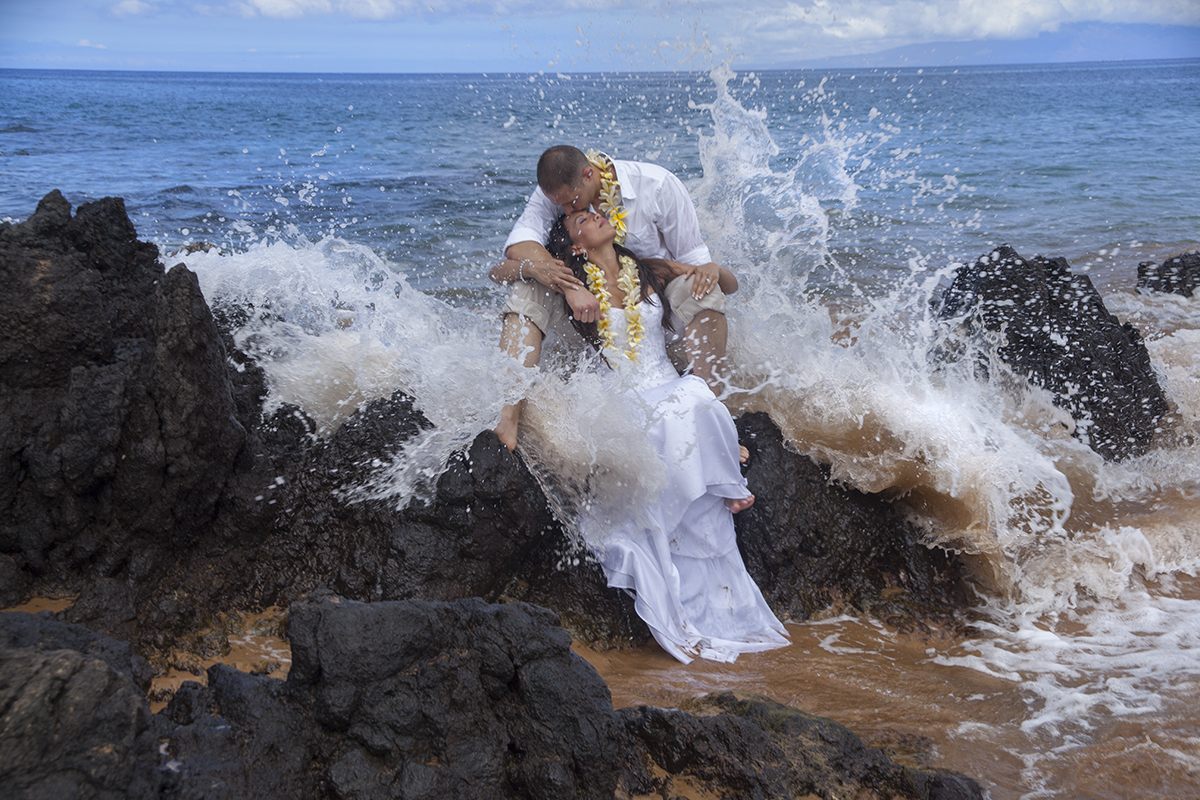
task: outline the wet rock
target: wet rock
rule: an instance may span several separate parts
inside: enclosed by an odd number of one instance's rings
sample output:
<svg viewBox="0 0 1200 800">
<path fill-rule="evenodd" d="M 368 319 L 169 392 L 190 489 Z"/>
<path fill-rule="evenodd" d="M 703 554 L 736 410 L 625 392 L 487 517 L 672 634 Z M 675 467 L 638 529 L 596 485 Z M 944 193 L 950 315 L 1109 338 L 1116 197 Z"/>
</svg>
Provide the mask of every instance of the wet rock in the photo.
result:
<svg viewBox="0 0 1200 800">
<path fill-rule="evenodd" d="M 14 559 L 6 554 L 0 553 L 0 608 L 10 607 L 21 603 L 26 597 L 31 584 L 31 579 L 20 567 Z"/>
<path fill-rule="evenodd" d="M 543 606 L 553 610 L 574 639 L 600 649 L 623 649 L 642 646 L 651 640 L 650 629 L 637 614 L 631 597 L 623 591 L 609 587 L 602 569 L 593 556 L 562 535 L 553 539 L 545 546 L 537 549 L 504 591 L 502 600 L 518 600 Z"/>
<path fill-rule="evenodd" d="M 591 667 L 570 651 L 570 640 L 550 612 L 523 604 L 489 605 L 474 599 L 450 604 L 413 601 L 361 604 L 324 594 L 293 605 L 289 614 L 294 660 L 287 682 L 215 666 L 208 671 L 208 687 L 185 683 L 162 714 L 176 797 L 201 798 L 215 784 L 230 798 L 495 798 L 613 798 L 622 738 L 606 687 Z"/>
<path fill-rule="evenodd" d="M 1172 293 L 1191 298 L 1195 290 L 1200 284 L 1200 252 L 1192 252 L 1179 255 L 1165 260 L 1160 265 L 1149 261 L 1139 263 L 1136 288 L 1140 292 L 1144 290 L 1151 292 Z"/>
<path fill-rule="evenodd" d="M 207 685 L 193 681 L 184 681 L 167 699 L 167 705 L 160 713 L 176 725 L 187 726 L 207 717 L 216 716 L 218 712 L 218 707 Z"/>
<path fill-rule="evenodd" d="M 344 596 L 361 602 L 412 598 L 446 600 L 475 596 L 496 599 L 546 538 L 561 533 L 538 486 L 523 464 L 509 453 L 490 432 L 481 433 L 467 451 L 455 457 L 439 480 L 429 506 L 417 501 L 410 508 L 398 509 L 395 499 L 372 499 L 358 494 L 406 440 L 429 425 L 408 397 L 400 393 L 371 402 L 355 414 L 328 439 L 298 452 L 278 469 L 279 474 L 258 487 L 258 503 L 276 509 L 269 535 L 217 557 L 183 563 L 162 581 L 163 592 L 193 608 L 234 601 L 251 606 L 285 605 L 324 584 Z"/>
<path fill-rule="evenodd" d="M 143 693 L 125 673 L 115 670 L 102 658 L 88 656 L 74 650 L 0 646 L 0 796 L 16 800 L 27 798 L 156 798 L 161 784 L 157 743 L 150 731 L 150 713 Z"/>
<path fill-rule="evenodd" d="M 450 603 L 409 601 L 363 604 L 320 593 L 290 608 L 294 664 L 286 682 L 217 665 L 207 671 L 208 686 L 184 682 L 162 713 L 150 715 L 145 698 L 123 670 L 113 668 L 103 652 L 88 656 L 72 647 L 96 648 L 93 634 L 42 615 L 5 625 L 13 632 L 0 642 L 0 793 L 13 798 L 56 797 L 294 800 L 403 798 L 564 799 L 611 798 L 618 793 L 666 796 L 699 789 L 711 796 L 750 798 L 839 797 L 978 798 L 983 796 L 975 782 L 955 773 L 899 767 L 839 724 L 759 698 L 712 695 L 681 710 L 635 708 L 614 712 L 607 689 L 593 669 L 570 650 L 570 640 L 551 612 L 521 603 L 490 605 L 474 599 Z"/>
<path fill-rule="evenodd" d="M 137 597 L 133 589 L 121 581 L 111 578 L 100 578 L 84 585 L 74 604 L 62 613 L 62 617 L 68 622 L 105 631 L 114 638 L 129 639 L 135 637 L 138 624 Z"/>
<path fill-rule="evenodd" d="M 982 800 L 985 792 L 975 781 L 955 772 L 906 768 L 894 763 L 881 751 L 866 747 L 854 733 L 833 721 L 790 708 L 762 697 L 741 698 L 727 692 L 707 696 L 688 706 L 694 714 L 679 710 L 642 707 L 624 709 L 619 713 L 633 745 L 621 783 L 628 793 L 674 796 L 677 790 L 703 791 L 709 796 L 759 800 L 805 797 L 861 797 L 920 798 L 924 800 Z"/>
<path fill-rule="evenodd" d="M 206 800 L 217 795 L 225 800 L 249 800 L 326 798 L 330 795 L 322 788 L 324 782 L 325 750 L 332 746 L 327 736 L 303 704 L 290 700 L 285 683 L 279 680 L 243 673 L 221 664 L 207 670 L 208 688 L 195 683 L 185 684 L 160 716 L 180 724 L 173 728 L 163 720 L 158 729 L 168 738 L 165 756 L 172 781 L 170 797 L 179 800 Z"/>
<path fill-rule="evenodd" d="M 830 483 L 828 470 L 786 447 L 781 433 L 765 412 L 745 414 L 736 421 L 740 440 L 752 452 L 745 473 L 756 504 L 734 516 L 740 550 L 748 570 L 775 613 L 801 620 L 836 603 L 871 612 L 900 628 L 909 628 L 926 618 L 946 622 L 967 605 L 963 569 L 945 550 L 923 546 L 921 533 L 896 509 L 882 499 Z"/>
<path fill-rule="evenodd" d="M 970 335 L 990 334 L 1001 338 L 997 354 L 1012 370 L 1053 394 L 1055 404 L 1069 411 L 1076 423 L 1075 436 L 1108 459 L 1121 459 L 1145 453 L 1168 407 L 1140 333 L 1129 323 L 1122 324 L 1110 314 L 1087 276 L 1072 273 L 1064 258 L 1024 258 L 1005 245 L 970 266 L 961 267 L 941 299 L 940 318 L 962 322 Z"/>
<path fill-rule="evenodd" d="M 7 612 L 0 615 L 0 647 L 12 650 L 27 648 L 43 651 L 70 649 L 91 658 L 96 658 L 106 663 L 111 669 L 128 677 L 133 684 L 143 692 L 149 689 L 152 676 L 152 671 L 144 658 L 137 654 L 129 643 L 98 634 L 82 626 L 59 621 L 49 612 L 34 614 L 22 612 Z"/>
<path fill-rule="evenodd" d="M 570 640 L 552 613 L 526 604 L 489 605 L 474 599 L 451 604 L 414 602 L 355 604 L 324 598 L 291 606 L 293 664 L 287 680 L 293 695 L 309 697 L 317 721 L 345 737 L 330 759 L 329 778 L 337 796 L 365 798 L 394 796 L 484 798 L 612 798 L 617 777 L 618 731 L 607 688 L 591 667 L 570 651 Z"/>
<path fill-rule="evenodd" d="M 0 231 L 0 272 L 5 284 L 0 311 L 8 322 L 0 349 L 0 547 L 31 576 L 64 580 L 73 573 L 98 578 L 122 574 L 139 583 L 199 536 L 212 521 L 229 476 L 246 440 L 245 428 L 236 418 L 222 345 L 194 275 L 181 266 L 164 273 L 155 246 L 139 242 L 120 199 L 109 198 L 80 207 L 74 218 L 61 194 L 52 191 L 27 221 Z"/>
</svg>

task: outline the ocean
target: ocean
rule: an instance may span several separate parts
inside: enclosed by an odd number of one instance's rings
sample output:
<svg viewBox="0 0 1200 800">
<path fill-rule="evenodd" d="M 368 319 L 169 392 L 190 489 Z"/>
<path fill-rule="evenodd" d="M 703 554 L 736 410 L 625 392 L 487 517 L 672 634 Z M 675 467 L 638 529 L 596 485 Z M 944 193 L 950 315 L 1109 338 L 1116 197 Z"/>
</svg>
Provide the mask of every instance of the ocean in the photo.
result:
<svg viewBox="0 0 1200 800">
<path fill-rule="evenodd" d="M 592 377 L 567 368 L 514 370 L 496 350 L 503 291 L 485 278 L 530 190 L 537 157 L 546 146 L 565 142 L 666 166 L 687 183 L 714 256 L 742 280 L 729 313 L 734 385 L 724 398 L 733 410 L 768 410 L 795 448 L 831 465 L 835 479 L 903 502 L 936 543 L 959 551 L 972 567 L 978 601 L 970 637 L 904 635 L 870 619 L 834 614 L 790 626 L 793 646 L 726 665 L 679 665 L 652 647 L 630 653 L 584 653 L 608 680 L 616 702 L 677 705 L 683 697 L 724 687 L 756 691 L 837 720 L 914 762 L 955 769 L 984 781 L 994 798 L 1200 797 L 1200 735 L 1195 702 L 1200 668 L 1200 299 L 1135 294 L 1137 265 L 1200 247 L 1200 60 L 1034 66 L 747 72 L 723 65 L 706 72 L 573 74 L 359 75 L 144 73 L 0 70 L 0 218 L 22 219 L 55 187 L 73 204 L 121 195 L 142 238 L 159 244 L 165 265 L 188 264 L 211 302 L 250 302 L 263 311 L 237 337 L 267 367 L 271 403 L 296 402 L 328 433 L 362 402 L 403 388 L 436 426 L 405 446 L 388 472 L 362 491 L 404 503 L 421 502 L 451 453 L 494 424 L 502 403 L 528 395 L 525 455 L 567 516 L 580 473 L 653 484 L 645 464 L 588 431 L 626 425 L 598 398 Z M 1140 329 L 1177 419 L 1146 456 L 1109 464 L 1063 431 L 1063 414 L 1044 393 L 980 382 L 971 370 L 934 370 L 927 356 L 936 333 L 929 301 L 954 272 L 1004 243 L 1025 255 L 1061 256 L 1098 286 L 1110 311 Z"/>
</svg>

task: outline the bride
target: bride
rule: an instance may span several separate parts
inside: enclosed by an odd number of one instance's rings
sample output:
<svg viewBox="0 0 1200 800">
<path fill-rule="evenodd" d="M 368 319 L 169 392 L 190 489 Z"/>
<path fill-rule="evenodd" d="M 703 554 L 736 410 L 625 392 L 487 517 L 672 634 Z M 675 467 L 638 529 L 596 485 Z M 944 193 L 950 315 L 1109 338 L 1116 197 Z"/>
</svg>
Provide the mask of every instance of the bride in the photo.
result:
<svg viewBox="0 0 1200 800">
<path fill-rule="evenodd" d="M 633 594 L 636 610 L 665 651 L 686 664 L 696 657 L 731 662 L 740 654 L 786 646 L 786 630 L 772 613 L 745 568 L 738 551 L 732 515 L 755 502 L 741 473 L 736 429 L 728 412 L 701 378 L 678 375 L 666 354 L 664 328 L 670 329 L 670 307 L 664 290 L 667 282 L 687 268 L 674 262 L 640 259 L 614 242 L 615 232 L 605 215 L 583 211 L 561 216 L 551 229 L 547 250 L 568 265 L 601 302 L 598 321 L 571 323 L 597 351 L 630 401 L 631 417 L 641 417 L 646 433 L 665 466 L 667 480 L 655 503 L 611 527 L 585 516 L 580 525 L 585 540 L 595 553 L 610 585 Z M 503 441 L 515 443 L 521 405 L 507 407 L 497 430 Z M 722 268 L 719 281 L 727 294 L 736 289 L 736 278 Z M 532 349 L 532 362 L 540 356 L 540 334 Z"/>
</svg>

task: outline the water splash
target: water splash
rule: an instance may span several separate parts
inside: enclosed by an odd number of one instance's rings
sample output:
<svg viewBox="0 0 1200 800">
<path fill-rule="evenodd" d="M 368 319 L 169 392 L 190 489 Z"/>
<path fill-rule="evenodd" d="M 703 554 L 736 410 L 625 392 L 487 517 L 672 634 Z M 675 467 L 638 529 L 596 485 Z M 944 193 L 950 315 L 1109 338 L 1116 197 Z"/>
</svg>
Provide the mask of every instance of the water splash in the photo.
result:
<svg viewBox="0 0 1200 800">
<path fill-rule="evenodd" d="M 887 221 L 864 209 L 859 195 L 888 183 L 910 187 L 914 200 L 952 201 L 965 187 L 928 177 L 912 147 L 883 151 L 895 127 L 875 109 L 861 124 L 836 116 L 836 94 L 825 80 L 799 94 L 813 124 L 785 153 L 772 136 L 768 109 L 746 107 L 760 79 L 738 74 L 727 63 L 711 70 L 714 100 L 690 105 L 712 121 L 697 143 L 704 174 L 693 186 L 706 236 L 718 260 L 736 270 L 743 285 L 730 310 L 730 354 L 736 365 L 725 399 L 734 410 L 767 410 L 794 447 L 829 465 L 834 479 L 902 502 L 935 543 L 969 556 L 984 590 L 1012 608 L 1053 610 L 1074 605 L 1081 595 L 1112 596 L 1115 585 L 1105 565 L 1124 558 L 1121 541 L 1103 533 L 1117 516 L 1173 483 L 1171 473 L 1195 462 L 1191 449 L 1160 450 L 1129 465 L 1107 465 L 1069 435 L 1074 423 L 1045 393 L 1029 387 L 995 360 L 994 342 L 969 341 L 934 319 L 930 300 L 958 264 L 911 244 L 900 246 L 906 265 L 885 282 L 843 261 L 850 240 L 868 230 L 881 241 L 908 225 L 955 224 L 956 216 L 931 217 L 928 207 Z M 233 255 L 195 253 L 185 259 L 200 275 L 207 295 L 252 304 L 259 314 L 237 334 L 239 344 L 267 364 L 271 406 L 295 402 L 315 418 L 324 436 L 364 402 L 402 388 L 436 427 L 401 446 L 364 494 L 405 503 L 428 498 L 450 455 L 495 423 L 503 403 L 528 396 L 522 447 L 534 471 L 566 521 L 612 487 L 657 486 L 652 460 L 622 444 L 637 438 L 569 354 L 548 354 L 542 370 L 522 370 L 497 352 L 498 325 L 491 308 L 456 307 L 414 289 L 402 265 L 332 235 L 313 244 L 294 231 Z M 1187 358 L 1190 329 L 1150 343 L 1156 358 L 1178 362 L 1169 386 L 1186 422 L 1195 428 L 1195 364 Z M 1189 547 L 1149 537 L 1155 555 L 1130 557 L 1137 570 L 1152 572 L 1196 559 Z M 940 349 L 960 349 L 972 356 L 951 364 L 929 357 Z M 991 360 L 987 380 L 978 379 L 974 359 Z"/>
<path fill-rule="evenodd" d="M 196 253 L 185 257 L 185 263 L 198 273 L 203 291 L 213 305 L 252 310 L 250 319 L 236 332 L 235 343 L 259 362 L 267 374 L 269 393 L 264 409 L 268 413 L 288 402 L 299 406 L 316 421 L 319 435 L 327 436 L 364 403 L 400 390 L 410 395 L 434 428 L 397 447 L 391 461 L 371 485 L 355 488 L 364 497 L 392 498 L 400 508 L 416 499 L 427 500 L 452 453 L 468 445 L 478 432 L 494 424 L 503 405 L 524 395 L 537 375 L 507 362 L 496 349 L 500 326 L 494 316 L 458 308 L 412 288 L 398 268 L 366 248 L 334 237 L 313 243 L 301 237 L 294 241 L 259 244 L 240 254 Z"/>
</svg>

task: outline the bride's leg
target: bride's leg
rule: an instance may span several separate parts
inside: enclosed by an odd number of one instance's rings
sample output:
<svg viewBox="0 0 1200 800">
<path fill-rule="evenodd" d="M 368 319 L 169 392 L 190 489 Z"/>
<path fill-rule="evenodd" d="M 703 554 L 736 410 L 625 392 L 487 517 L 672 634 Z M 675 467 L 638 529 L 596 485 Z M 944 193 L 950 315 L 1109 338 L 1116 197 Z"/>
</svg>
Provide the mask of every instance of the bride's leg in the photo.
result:
<svg viewBox="0 0 1200 800">
<path fill-rule="evenodd" d="M 685 346 L 692 373 L 703 379 L 718 397 L 724 389 L 722 383 L 727 341 L 727 321 L 724 313 L 710 310 L 704 310 L 697 314 L 686 327 Z"/>
<path fill-rule="evenodd" d="M 519 360 L 528 368 L 539 364 L 543 337 L 543 333 L 530 319 L 515 313 L 508 313 L 504 315 L 500 346 L 503 352 Z M 502 410 L 499 424 L 493 430 L 504 445 L 511 451 L 516 447 L 521 412 L 524 402 L 524 399 L 516 404 L 505 406 Z"/>
</svg>

